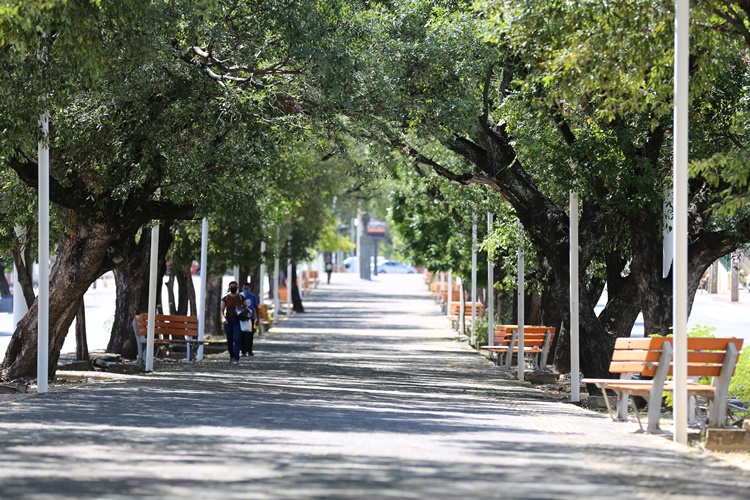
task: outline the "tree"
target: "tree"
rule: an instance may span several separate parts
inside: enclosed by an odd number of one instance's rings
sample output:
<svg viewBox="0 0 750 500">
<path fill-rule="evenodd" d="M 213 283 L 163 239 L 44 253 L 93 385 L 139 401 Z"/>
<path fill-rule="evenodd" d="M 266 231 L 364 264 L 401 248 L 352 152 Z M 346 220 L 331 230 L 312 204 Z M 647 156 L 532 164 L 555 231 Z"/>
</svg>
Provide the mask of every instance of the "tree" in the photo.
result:
<svg viewBox="0 0 750 500">
<path fill-rule="evenodd" d="M 50 376 L 54 375 L 57 357 L 75 312 L 74 306 L 93 280 L 124 262 L 139 230 L 153 219 L 190 219 L 201 213 L 242 205 L 233 186 L 241 174 L 265 165 L 264 144 L 274 137 L 263 115 L 291 122 L 270 97 L 275 95 L 274 77 L 283 84 L 295 63 L 289 59 L 288 44 L 268 44 L 266 29 L 272 19 L 277 25 L 287 15 L 277 10 L 249 10 L 236 17 L 209 3 L 197 10 L 181 10 L 184 5 L 143 2 L 129 8 L 116 11 L 85 2 L 51 3 L 47 38 L 42 39 L 46 56 L 39 61 L 27 43 L 34 35 L 12 39 L 2 48 L 14 70 L 2 76 L 3 95 L 18 98 L 1 100 L 2 114 L 15 119 L 5 131 L 0 157 L 27 185 L 36 186 L 36 135 L 30 134 L 42 107 L 36 102 L 39 95 L 49 95 L 43 106 L 50 111 L 53 126 L 49 138 L 52 153 L 51 200 L 65 209 L 62 234 L 51 274 L 50 303 Z M 285 57 L 269 63 L 266 57 L 236 70 L 236 75 L 215 73 L 223 65 L 216 57 L 219 43 L 204 51 L 200 42 L 217 24 L 234 20 L 254 26 L 258 39 L 242 47 L 258 55 L 258 48 L 270 47 Z M 36 304 L 17 327 L 3 363 L 4 377 L 32 376 L 36 362 Z M 77 58 L 64 50 L 80 38 L 73 28 L 80 23 L 102 49 L 95 53 L 106 61 L 79 78 L 80 67 L 72 67 Z M 48 89 L 23 85 L 28 81 L 57 81 L 40 77 L 43 69 L 63 82 Z M 247 84 L 240 93 L 234 85 Z M 3 25 L 4 38 L 11 32 Z"/>
<path fill-rule="evenodd" d="M 352 18 L 352 39 L 345 44 L 357 70 L 344 84 L 358 100 L 340 102 L 341 128 L 389 146 L 455 183 L 489 185 L 511 204 L 546 268 L 558 312 L 568 322 L 568 216 L 565 211 L 568 190 L 574 187 L 581 195 L 581 269 L 599 272 L 582 273 L 581 346 L 582 371 L 589 376 L 605 376 L 614 337 L 628 335 L 639 310 L 643 310 L 648 332 L 667 332 L 672 278 L 661 278 L 662 203 L 669 170 L 671 72 L 664 70 L 670 62 L 671 11 L 667 2 L 601 4 L 597 2 L 574 4 L 563 2 L 488 3 L 485 12 L 470 11 L 463 2 L 432 2 L 413 0 L 365 8 Z M 690 254 L 691 291 L 709 262 L 748 237 L 748 222 L 744 217 L 730 227 L 709 212 L 716 205 L 699 196 L 709 186 L 698 177 L 690 185 L 694 196 Z M 742 96 L 714 71 L 718 59 L 742 80 L 736 54 L 721 51 L 721 57 L 694 57 L 694 64 L 706 69 L 694 83 L 698 100 L 723 95 L 728 118 L 741 108 Z M 719 127 L 705 119 L 699 137 L 717 143 Z M 598 318 L 593 309 L 604 281 L 607 285 L 609 302 Z M 567 368 L 567 350 L 564 344 L 554 359 L 559 369 Z M 630 276 L 623 275 L 629 261 Z M 488 44 L 485 33 L 494 35 Z"/>
</svg>

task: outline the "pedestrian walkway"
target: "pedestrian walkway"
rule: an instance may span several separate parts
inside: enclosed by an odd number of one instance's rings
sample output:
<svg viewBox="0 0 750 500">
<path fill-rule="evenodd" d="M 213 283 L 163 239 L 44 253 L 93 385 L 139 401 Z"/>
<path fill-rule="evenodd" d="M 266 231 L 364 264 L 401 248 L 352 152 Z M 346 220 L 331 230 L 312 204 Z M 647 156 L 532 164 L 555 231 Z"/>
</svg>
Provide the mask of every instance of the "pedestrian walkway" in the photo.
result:
<svg viewBox="0 0 750 500">
<path fill-rule="evenodd" d="M 418 276 L 381 276 L 368 283 L 350 275 L 333 275 L 332 285 L 322 285 L 305 301 L 306 312 L 286 320 L 256 342 L 256 357 L 242 359 L 240 366 L 228 365 L 228 355 L 212 355 L 204 364 L 156 364 L 156 374 L 118 378 L 0 404 L 0 498 L 146 498 L 297 499 L 366 498 L 370 499 L 499 498 L 750 498 L 750 476 L 697 451 L 657 436 L 633 434 L 634 426 L 615 424 L 605 417 L 556 399 L 501 375 L 491 363 L 454 338 Z"/>
</svg>

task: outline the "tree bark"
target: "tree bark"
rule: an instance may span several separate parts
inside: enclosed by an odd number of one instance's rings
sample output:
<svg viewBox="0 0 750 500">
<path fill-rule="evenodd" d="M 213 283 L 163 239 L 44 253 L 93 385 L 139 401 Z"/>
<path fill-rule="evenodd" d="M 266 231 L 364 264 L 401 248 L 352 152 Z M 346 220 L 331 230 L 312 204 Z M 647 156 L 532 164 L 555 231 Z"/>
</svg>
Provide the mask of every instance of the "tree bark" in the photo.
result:
<svg viewBox="0 0 750 500">
<path fill-rule="evenodd" d="M 251 292 L 258 296 L 260 291 L 260 281 L 264 278 L 260 274 L 260 265 L 249 266 L 249 275 L 253 277 L 250 282 L 250 288 Z"/>
<path fill-rule="evenodd" d="M 20 250 L 14 249 L 12 252 L 15 265 L 17 270 L 17 278 L 23 292 L 23 297 L 26 302 L 27 308 L 31 308 L 32 305 L 35 299 L 32 277 L 33 262 L 31 258 L 29 246 L 24 244 Z M 26 265 L 31 262 L 32 265 Z"/>
<path fill-rule="evenodd" d="M 7 296 L 11 295 L 10 286 L 6 278 L 4 270 L 5 265 L 1 258 L 0 261 L 0 296 Z"/>
<path fill-rule="evenodd" d="M 293 311 L 299 313 L 305 313 L 304 308 L 301 297 L 299 288 L 297 282 L 297 266 L 295 262 L 292 265 L 291 292 L 292 306 Z"/>
<path fill-rule="evenodd" d="M 67 230 L 62 235 L 56 254 L 56 259 L 50 273 L 49 318 L 49 343 L 48 372 L 50 377 L 54 377 L 61 349 L 72 322 L 76 315 L 80 301 L 92 282 L 115 265 L 122 258 L 123 240 L 132 236 L 136 229 L 132 227 L 115 228 L 109 223 L 98 221 L 85 222 L 71 215 Z M 38 304 L 35 300 L 27 314 L 20 321 L 10 341 L 2 366 L 3 378 L 7 379 L 24 378 L 35 378 L 38 347 L 37 343 L 38 331 L 37 319 L 38 313 Z"/>
<path fill-rule="evenodd" d="M 167 298 L 168 302 L 169 310 L 171 314 L 180 314 L 175 312 L 177 308 L 175 296 L 174 289 L 176 283 L 176 279 L 174 269 L 170 268 L 170 276 L 167 282 L 166 289 L 167 287 Z"/>
<path fill-rule="evenodd" d="M 222 273 L 217 276 L 209 275 L 206 287 L 206 309 L 205 332 L 209 335 L 220 339 L 224 337 L 223 326 L 220 320 L 220 303 L 223 295 L 222 284 Z"/>
<path fill-rule="evenodd" d="M 76 318 L 76 326 L 75 330 L 76 340 L 76 360 L 90 360 L 87 340 L 86 322 L 85 309 L 85 299 L 82 297 L 79 302 Z"/>
<path fill-rule="evenodd" d="M 132 323 L 136 314 L 147 312 L 148 306 L 150 247 L 151 243 L 150 232 L 143 230 L 138 240 L 134 234 L 127 245 L 127 259 L 113 271 L 116 287 L 115 316 L 107 348 L 108 352 L 117 353 L 128 359 L 135 359 L 137 355 L 137 347 L 133 330 Z M 171 243 L 171 232 L 169 224 L 161 224 L 160 229 L 159 261 L 165 259 Z"/>
</svg>

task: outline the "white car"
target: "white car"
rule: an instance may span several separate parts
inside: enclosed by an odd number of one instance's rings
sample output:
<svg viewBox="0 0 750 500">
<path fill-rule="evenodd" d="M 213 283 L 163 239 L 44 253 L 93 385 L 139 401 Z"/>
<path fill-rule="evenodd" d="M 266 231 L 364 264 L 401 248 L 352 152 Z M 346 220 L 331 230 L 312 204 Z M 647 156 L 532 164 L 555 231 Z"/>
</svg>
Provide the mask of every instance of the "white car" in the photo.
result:
<svg viewBox="0 0 750 500">
<path fill-rule="evenodd" d="M 358 273 L 359 271 L 358 267 L 359 261 L 359 257 L 347 257 L 343 262 L 347 273 Z M 370 256 L 370 267 L 371 273 L 374 269 L 373 265 L 374 261 L 374 257 Z M 382 256 L 378 256 L 378 261 L 380 267 L 386 259 Z"/>
<path fill-rule="evenodd" d="M 393 260 L 384 260 L 383 262 L 379 262 L 378 269 L 378 274 L 416 274 L 417 270 L 413 267 L 407 264 Z"/>
</svg>

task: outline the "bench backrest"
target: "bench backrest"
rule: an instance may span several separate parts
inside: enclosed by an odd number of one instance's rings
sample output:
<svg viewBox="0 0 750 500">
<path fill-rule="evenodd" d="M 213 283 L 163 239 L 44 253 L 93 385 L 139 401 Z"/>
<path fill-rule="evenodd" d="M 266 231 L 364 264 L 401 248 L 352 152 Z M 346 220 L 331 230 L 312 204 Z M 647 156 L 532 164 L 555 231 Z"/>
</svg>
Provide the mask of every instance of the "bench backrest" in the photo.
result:
<svg viewBox="0 0 750 500">
<path fill-rule="evenodd" d="M 444 303 L 447 302 L 448 296 L 448 291 L 446 290 L 442 290 L 440 291 L 439 292 L 439 297 L 440 301 Z M 451 300 L 453 301 L 451 302 L 456 302 L 460 300 L 460 291 L 456 289 L 456 290 L 453 291 Z"/>
<path fill-rule="evenodd" d="M 264 304 L 259 304 L 258 307 L 259 318 L 262 319 L 268 319 L 269 316 L 268 311 L 268 307 Z"/>
<path fill-rule="evenodd" d="M 556 327 L 532 325 L 524 325 L 524 343 L 526 347 L 533 346 L 530 342 L 536 342 L 539 337 L 542 343 L 537 345 L 542 345 L 548 330 L 551 336 L 550 343 L 554 340 L 554 336 L 556 331 Z M 494 331 L 494 345 L 508 345 L 514 330 L 517 334 L 518 325 L 496 325 Z"/>
<path fill-rule="evenodd" d="M 157 314 L 155 317 L 155 329 L 154 334 L 156 339 L 162 336 L 189 338 L 198 337 L 198 318 L 194 316 L 168 315 Z M 147 336 L 148 316 L 146 312 L 135 316 L 135 321 L 138 331 L 139 336 Z"/>
<path fill-rule="evenodd" d="M 643 376 L 654 376 L 659 364 L 659 360 L 665 343 L 672 345 L 672 338 L 666 337 L 653 337 L 649 338 L 617 338 L 610 368 L 610 373 L 631 374 L 639 374 Z M 693 377 L 707 376 L 716 377 L 720 376 L 729 344 L 733 344 L 737 353 L 742 347 L 744 339 L 732 338 L 687 338 L 688 376 Z M 671 362 L 667 375 L 671 375 L 673 362 Z"/>
<path fill-rule="evenodd" d="M 473 308 L 476 307 L 477 315 L 480 316 L 484 313 L 484 305 L 480 302 L 472 303 L 468 301 L 465 305 L 465 315 L 471 316 Z M 455 302 L 451 302 L 451 306 L 447 314 L 451 316 L 455 316 L 459 314 L 460 310 L 460 301 Z"/>
</svg>

